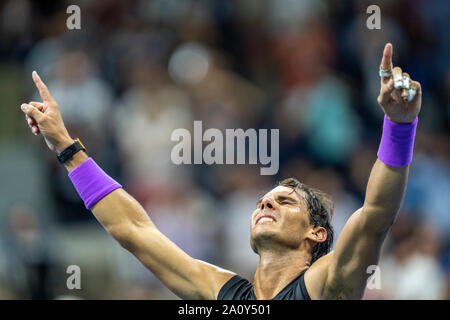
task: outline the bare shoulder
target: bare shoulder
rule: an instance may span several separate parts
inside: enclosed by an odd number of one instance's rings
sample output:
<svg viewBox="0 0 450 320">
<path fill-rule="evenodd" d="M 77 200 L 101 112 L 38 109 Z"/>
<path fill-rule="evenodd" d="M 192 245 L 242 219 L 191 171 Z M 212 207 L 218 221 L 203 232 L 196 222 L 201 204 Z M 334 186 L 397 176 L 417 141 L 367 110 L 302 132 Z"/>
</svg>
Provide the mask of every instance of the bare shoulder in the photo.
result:
<svg viewBox="0 0 450 320">
<path fill-rule="evenodd" d="M 201 272 L 205 278 L 210 278 L 205 280 L 210 284 L 211 293 L 205 298 L 211 300 L 216 299 L 221 289 L 236 273 L 206 262 L 205 261 L 197 260 L 200 266 Z"/>
</svg>

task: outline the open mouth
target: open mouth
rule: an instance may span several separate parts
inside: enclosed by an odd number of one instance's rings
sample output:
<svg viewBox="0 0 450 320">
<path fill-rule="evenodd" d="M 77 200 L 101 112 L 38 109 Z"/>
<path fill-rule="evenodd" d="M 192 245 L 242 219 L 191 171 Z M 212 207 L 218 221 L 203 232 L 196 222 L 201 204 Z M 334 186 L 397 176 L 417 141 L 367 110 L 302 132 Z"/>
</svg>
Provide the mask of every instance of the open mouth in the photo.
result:
<svg viewBox="0 0 450 320">
<path fill-rule="evenodd" d="M 266 215 L 259 217 L 256 222 L 255 225 L 258 224 L 266 224 L 276 222 L 276 219 L 274 217 Z"/>
</svg>

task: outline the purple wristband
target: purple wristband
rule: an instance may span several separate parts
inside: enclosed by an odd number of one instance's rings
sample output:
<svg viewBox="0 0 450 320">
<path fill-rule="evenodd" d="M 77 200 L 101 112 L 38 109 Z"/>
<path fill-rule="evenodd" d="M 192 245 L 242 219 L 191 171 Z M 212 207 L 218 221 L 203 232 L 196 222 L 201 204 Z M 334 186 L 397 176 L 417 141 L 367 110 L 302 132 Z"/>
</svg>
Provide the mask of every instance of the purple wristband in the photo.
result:
<svg viewBox="0 0 450 320">
<path fill-rule="evenodd" d="M 92 158 L 90 158 L 84 162 L 69 173 L 69 177 L 78 193 L 84 202 L 86 208 L 89 209 L 96 203 L 108 194 L 118 188 L 123 187 L 104 172 L 95 162 Z"/>
<path fill-rule="evenodd" d="M 401 167 L 409 165 L 412 160 L 415 135 L 418 121 L 417 117 L 412 123 L 400 124 L 390 121 L 385 114 L 384 120 L 382 137 L 377 155 L 382 162 L 393 167 Z"/>
</svg>

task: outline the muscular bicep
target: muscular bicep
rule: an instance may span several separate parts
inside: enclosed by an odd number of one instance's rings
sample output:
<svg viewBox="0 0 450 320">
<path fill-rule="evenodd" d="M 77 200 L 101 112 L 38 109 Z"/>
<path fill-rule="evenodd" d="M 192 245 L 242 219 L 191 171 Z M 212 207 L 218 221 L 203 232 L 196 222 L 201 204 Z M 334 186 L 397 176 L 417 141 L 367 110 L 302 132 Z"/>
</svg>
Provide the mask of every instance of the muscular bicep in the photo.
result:
<svg viewBox="0 0 450 320">
<path fill-rule="evenodd" d="M 324 298 L 337 299 L 358 299 L 362 298 L 368 277 L 367 268 L 371 265 L 376 265 L 378 262 L 380 251 L 385 235 L 380 233 L 372 232 L 373 229 L 368 226 L 370 222 L 367 214 L 362 207 L 352 215 L 347 222 L 338 238 L 334 249 L 327 262 L 327 276 L 323 292 Z"/>
<path fill-rule="evenodd" d="M 231 272 L 205 262 L 192 258 L 169 239 L 160 232 L 157 228 L 148 226 L 136 229 L 131 241 L 128 249 L 150 270 L 173 292 L 182 299 L 216 299 L 219 289 L 235 274 Z"/>
</svg>

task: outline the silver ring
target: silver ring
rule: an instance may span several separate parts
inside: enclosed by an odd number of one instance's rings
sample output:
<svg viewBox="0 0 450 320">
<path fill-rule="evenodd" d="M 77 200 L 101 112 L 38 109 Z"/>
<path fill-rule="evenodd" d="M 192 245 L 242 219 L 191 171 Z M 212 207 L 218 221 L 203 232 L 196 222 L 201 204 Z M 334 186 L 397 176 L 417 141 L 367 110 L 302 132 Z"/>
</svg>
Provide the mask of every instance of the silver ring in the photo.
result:
<svg viewBox="0 0 450 320">
<path fill-rule="evenodd" d="M 412 88 L 409 88 L 407 100 L 409 101 L 413 100 L 416 94 L 416 89 Z"/>
<path fill-rule="evenodd" d="M 394 88 L 398 90 L 403 89 L 403 76 L 401 74 L 397 74 L 393 76 L 394 84 Z"/>
<path fill-rule="evenodd" d="M 391 69 L 387 70 L 384 70 L 380 68 L 379 71 L 379 76 L 383 78 L 384 77 L 390 77 L 392 75 L 392 71 Z"/>
<path fill-rule="evenodd" d="M 410 78 L 406 76 L 403 76 L 402 81 L 403 81 L 403 85 L 402 88 L 404 89 L 408 89 L 409 91 L 410 87 Z"/>
</svg>

